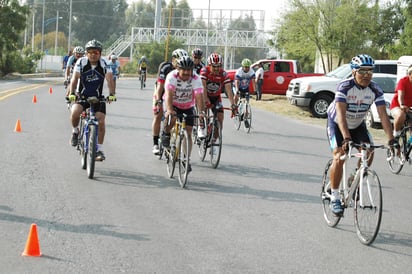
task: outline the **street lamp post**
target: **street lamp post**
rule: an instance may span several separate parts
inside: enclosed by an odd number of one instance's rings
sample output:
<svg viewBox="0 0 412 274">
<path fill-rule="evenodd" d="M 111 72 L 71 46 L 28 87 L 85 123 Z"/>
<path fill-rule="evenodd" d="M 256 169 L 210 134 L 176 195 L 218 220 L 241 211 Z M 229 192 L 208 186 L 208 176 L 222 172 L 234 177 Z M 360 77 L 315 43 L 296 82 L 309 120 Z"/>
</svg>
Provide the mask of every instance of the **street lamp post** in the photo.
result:
<svg viewBox="0 0 412 274">
<path fill-rule="evenodd" d="M 63 17 L 59 17 L 59 12 L 57 9 L 56 22 L 56 26 L 55 41 L 55 46 L 54 55 L 57 55 L 57 51 L 58 37 L 58 29 L 59 19 L 63 19 Z"/>
</svg>

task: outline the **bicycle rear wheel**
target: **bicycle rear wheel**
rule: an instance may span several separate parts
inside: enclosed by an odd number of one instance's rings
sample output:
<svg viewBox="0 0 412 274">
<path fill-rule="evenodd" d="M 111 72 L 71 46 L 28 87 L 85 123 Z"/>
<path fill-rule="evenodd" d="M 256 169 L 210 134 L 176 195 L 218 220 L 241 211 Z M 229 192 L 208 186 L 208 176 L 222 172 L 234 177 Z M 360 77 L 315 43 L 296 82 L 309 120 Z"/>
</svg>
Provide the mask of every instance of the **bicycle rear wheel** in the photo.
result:
<svg viewBox="0 0 412 274">
<path fill-rule="evenodd" d="M 324 218 L 328 226 L 333 227 L 335 227 L 339 222 L 341 218 L 341 217 L 334 215 L 331 210 L 331 197 L 330 174 L 330 168 L 332 164 L 333 160 L 331 159 L 327 163 L 323 173 L 322 182 L 321 194 L 320 194 L 322 205 Z"/>
<path fill-rule="evenodd" d="M 392 148 L 394 149 L 388 148 L 387 151 L 387 160 L 389 167 L 390 171 L 395 174 L 399 174 L 403 167 L 406 161 L 407 145 L 407 140 L 406 135 L 402 134 L 399 138 L 398 140 L 399 148 Z"/>
<path fill-rule="evenodd" d="M 222 130 L 220 122 L 216 119 L 214 123 L 215 124 L 212 130 L 210 144 L 210 159 L 211 165 L 213 168 L 217 168 L 219 164 L 221 155 L 222 145 Z"/>
<path fill-rule="evenodd" d="M 87 161 L 87 171 L 88 177 L 89 179 L 93 179 L 94 175 L 95 165 L 96 156 L 97 142 L 97 126 L 95 125 L 89 125 L 89 134 L 88 147 L 87 156 L 88 154 Z"/>
<path fill-rule="evenodd" d="M 251 128 L 252 122 L 252 109 L 250 104 L 248 103 L 246 103 L 245 106 L 245 113 L 243 123 L 244 121 L 244 131 L 247 133 L 249 133 Z"/>
<path fill-rule="evenodd" d="M 181 187 L 183 188 L 186 186 L 190 163 L 189 162 L 189 141 L 188 134 L 186 130 L 183 130 L 179 137 L 178 143 L 179 153 L 178 157 L 179 169 L 179 182 Z"/>
<path fill-rule="evenodd" d="M 368 170 L 363 179 L 362 191 L 361 192 L 359 186 L 355 194 L 354 221 L 358 238 L 362 244 L 369 245 L 374 241 L 378 233 L 380 226 L 382 215 L 382 193 L 380 181 L 378 175 L 372 170 Z"/>
</svg>

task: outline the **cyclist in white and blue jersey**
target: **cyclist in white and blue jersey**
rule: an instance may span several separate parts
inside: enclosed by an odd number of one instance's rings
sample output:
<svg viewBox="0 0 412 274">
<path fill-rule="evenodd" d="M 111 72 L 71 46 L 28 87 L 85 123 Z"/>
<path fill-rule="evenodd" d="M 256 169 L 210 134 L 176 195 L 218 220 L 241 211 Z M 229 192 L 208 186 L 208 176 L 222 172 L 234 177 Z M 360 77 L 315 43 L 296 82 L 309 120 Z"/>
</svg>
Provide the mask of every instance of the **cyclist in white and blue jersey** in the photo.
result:
<svg viewBox="0 0 412 274">
<path fill-rule="evenodd" d="M 366 54 L 363 54 L 353 57 L 350 64 L 352 69 L 352 77 L 341 81 L 338 85 L 334 100 L 328 108 L 327 134 L 329 143 L 333 156 L 333 162 L 330 171 L 330 176 L 332 196 L 331 207 L 332 212 L 338 216 L 343 216 L 343 209 L 340 198 L 339 187 L 342 176 L 344 160 L 339 159 L 348 149 L 351 141 L 358 143 L 369 143 L 373 144 L 373 140 L 368 130 L 364 121 L 366 115 L 371 105 L 375 103 L 384 130 L 391 145 L 395 144 L 391 124 L 386 109 L 383 91 L 372 79 L 374 64 L 373 58 Z M 369 165 L 372 165 L 373 153 L 369 159 Z"/>
<path fill-rule="evenodd" d="M 236 71 L 235 75 L 234 82 L 236 93 L 234 99 L 235 102 L 237 102 L 238 98 L 246 98 L 246 101 L 249 102 L 250 95 L 249 91 L 250 83 L 252 81 L 254 90 L 256 90 L 255 75 L 255 74 L 254 70 L 249 67 L 253 64 L 252 63 L 249 59 L 245 58 L 246 59 L 243 59 L 241 63 L 241 67 Z"/>
</svg>

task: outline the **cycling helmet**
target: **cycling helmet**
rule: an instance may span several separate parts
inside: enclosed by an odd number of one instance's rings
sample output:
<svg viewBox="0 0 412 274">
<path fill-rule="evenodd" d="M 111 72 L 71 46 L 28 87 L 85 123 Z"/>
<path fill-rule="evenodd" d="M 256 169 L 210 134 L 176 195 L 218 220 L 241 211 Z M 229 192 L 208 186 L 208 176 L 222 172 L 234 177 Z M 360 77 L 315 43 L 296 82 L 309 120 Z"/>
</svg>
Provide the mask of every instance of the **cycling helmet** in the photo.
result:
<svg viewBox="0 0 412 274">
<path fill-rule="evenodd" d="M 192 56 L 193 58 L 197 57 L 201 58 L 203 56 L 203 52 L 200 48 L 196 48 L 192 50 Z"/>
<path fill-rule="evenodd" d="M 188 53 L 183 49 L 177 49 L 172 52 L 172 57 L 177 58 L 183 57 L 184 56 L 188 56 Z"/>
<path fill-rule="evenodd" d="M 211 65 L 222 65 L 223 62 L 222 57 L 222 56 L 217 53 L 212 53 L 208 58 L 208 64 Z"/>
<path fill-rule="evenodd" d="M 112 54 L 114 55 L 111 55 L 110 59 L 113 60 L 114 59 L 118 59 L 116 55 Z"/>
<path fill-rule="evenodd" d="M 370 56 L 366 54 L 361 54 L 352 58 L 350 65 L 352 69 L 367 68 L 373 68 L 374 66 L 374 59 Z"/>
<path fill-rule="evenodd" d="M 193 69 L 194 67 L 194 63 L 190 56 L 186 56 L 188 55 L 180 57 L 177 61 L 177 64 L 176 64 L 178 68 L 185 69 Z"/>
<path fill-rule="evenodd" d="M 102 46 L 101 42 L 98 41 L 94 39 L 92 40 L 88 42 L 87 42 L 85 46 L 86 50 L 93 49 L 99 49 L 97 50 L 102 51 L 103 46 Z"/>
<path fill-rule="evenodd" d="M 86 52 L 84 50 L 83 47 L 80 46 L 76 46 L 73 51 L 74 53 L 83 54 Z"/>
<path fill-rule="evenodd" d="M 141 58 L 141 60 L 145 60 L 144 61 L 146 60 L 146 56 L 143 55 Z"/>
<path fill-rule="evenodd" d="M 252 63 L 250 59 L 244 58 L 246 59 L 243 59 L 241 63 L 242 67 L 250 67 Z"/>
</svg>

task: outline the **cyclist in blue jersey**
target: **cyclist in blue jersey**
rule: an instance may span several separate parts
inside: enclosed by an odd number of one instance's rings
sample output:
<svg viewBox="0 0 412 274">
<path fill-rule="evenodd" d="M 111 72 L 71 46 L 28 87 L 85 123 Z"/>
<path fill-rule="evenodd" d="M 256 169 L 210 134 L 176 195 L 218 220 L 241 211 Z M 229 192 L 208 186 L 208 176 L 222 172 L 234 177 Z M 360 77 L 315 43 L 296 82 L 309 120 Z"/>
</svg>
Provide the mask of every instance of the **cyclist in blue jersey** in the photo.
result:
<svg viewBox="0 0 412 274">
<path fill-rule="evenodd" d="M 69 57 L 66 65 L 65 74 L 64 87 L 65 85 L 66 89 L 70 82 L 70 78 L 72 74 L 74 67 L 78 59 L 79 59 L 84 56 L 85 52 L 83 47 L 79 46 L 76 46 L 73 51 L 73 55 L 72 55 Z M 69 94 L 69 93 L 68 89 L 66 93 L 66 99 Z"/>
<path fill-rule="evenodd" d="M 236 71 L 234 80 L 235 90 L 236 91 L 234 101 L 237 102 L 239 98 L 246 98 L 246 101 L 249 102 L 250 95 L 249 91 L 250 83 L 251 81 L 254 89 L 256 91 L 255 74 L 254 70 L 250 68 L 250 67 L 252 63 L 249 59 L 245 58 L 246 59 L 243 59 L 241 63 L 241 67 Z"/>
<path fill-rule="evenodd" d="M 330 177 L 332 197 L 331 206 L 331 211 L 338 216 L 342 216 L 344 210 L 341 204 L 339 189 L 340 182 L 342 177 L 344 160 L 339 159 L 348 150 L 350 142 L 361 143 L 369 143 L 373 144 L 373 140 L 366 126 L 364 119 L 370 107 L 374 102 L 377 107 L 378 113 L 382 123 L 383 128 L 391 145 L 396 144 L 392 131 L 392 127 L 386 111 L 384 95 L 383 91 L 372 79 L 374 64 L 373 58 L 365 54 L 354 56 L 350 63 L 352 70 L 352 77 L 344 80 L 339 83 L 335 94 L 335 98 L 328 108 L 327 134 L 330 147 L 333 157 L 333 162 L 330 169 Z M 372 165 L 373 154 L 370 154 L 369 165 Z"/>
<path fill-rule="evenodd" d="M 116 81 L 119 77 L 120 73 L 120 63 L 117 56 L 113 54 L 112 54 L 108 63 L 108 66 L 110 66 L 112 71 L 114 84 L 115 90 L 116 88 Z"/>
<path fill-rule="evenodd" d="M 194 71 L 199 75 L 202 68 L 205 67 L 205 62 L 204 64 L 202 60 L 203 56 L 203 52 L 200 48 L 196 48 L 192 50 L 192 59 L 194 63 Z"/>
<path fill-rule="evenodd" d="M 106 62 L 101 56 L 102 48 L 102 44 L 96 40 L 91 40 L 85 46 L 86 52 L 86 56 L 79 59 L 76 63 L 70 83 L 70 93 L 69 97 L 70 101 L 75 101 L 79 97 L 82 99 L 86 99 L 89 97 L 93 97 L 104 98 L 103 89 L 104 80 L 106 79 L 108 85 L 109 93 L 108 99 L 109 103 L 116 100 L 113 76 L 111 69 Z M 99 123 L 98 132 L 98 144 L 96 156 L 96 161 L 102 161 L 106 158 L 103 152 L 103 144 L 105 133 L 106 104 L 104 101 L 94 105 L 95 115 Z M 78 135 L 79 131 L 78 127 L 82 111 L 90 106 L 88 102 L 76 102 L 71 109 L 71 122 L 73 129 L 72 131 L 71 146 L 77 146 L 78 140 Z"/>
</svg>

